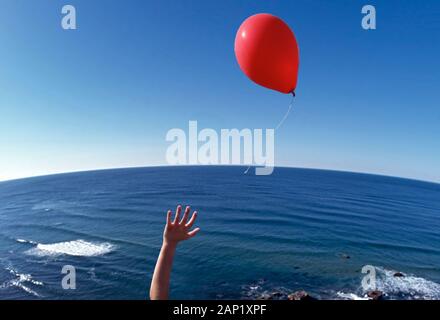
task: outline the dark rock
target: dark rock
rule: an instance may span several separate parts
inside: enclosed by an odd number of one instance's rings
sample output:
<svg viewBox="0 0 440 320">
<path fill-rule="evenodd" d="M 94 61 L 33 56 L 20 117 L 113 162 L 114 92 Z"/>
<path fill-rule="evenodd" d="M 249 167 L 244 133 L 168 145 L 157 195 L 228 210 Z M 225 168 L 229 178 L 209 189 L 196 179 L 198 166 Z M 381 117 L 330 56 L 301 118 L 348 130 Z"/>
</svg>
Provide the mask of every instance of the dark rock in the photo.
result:
<svg viewBox="0 0 440 320">
<path fill-rule="evenodd" d="M 393 276 L 396 277 L 404 277 L 404 274 L 400 272 L 396 272 L 396 274 L 395 272 Z"/>
<path fill-rule="evenodd" d="M 301 301 L 310 300 L 315 300 L 317 299 L 311 296 L 305 291 L 301 290 L 302 291 L 297 291 L 293 293 L 288 295 L 288 300 L 303 300 Z"/>
<path fill-rule="evenodd" d="M 271 296 L 275 298 L 279 298 L 283 296 L 283 293 L 282 293 L 278 291 L 275 291 L 271 293 Z"/>
<path fill-rule="evenodd" d="M 375 291 L 369 291 L 367 294 L 367 296 L 373 300 L 382 300 L 383 296 L 383 292 L 378 290 L 373 290 Z"/>
<path fill-rule="evenodd" d="M 272 295 L 265 293 L 261 294 L 257 299 L 258 300 L 271 300 L 273 299 Z"/>
</svg>

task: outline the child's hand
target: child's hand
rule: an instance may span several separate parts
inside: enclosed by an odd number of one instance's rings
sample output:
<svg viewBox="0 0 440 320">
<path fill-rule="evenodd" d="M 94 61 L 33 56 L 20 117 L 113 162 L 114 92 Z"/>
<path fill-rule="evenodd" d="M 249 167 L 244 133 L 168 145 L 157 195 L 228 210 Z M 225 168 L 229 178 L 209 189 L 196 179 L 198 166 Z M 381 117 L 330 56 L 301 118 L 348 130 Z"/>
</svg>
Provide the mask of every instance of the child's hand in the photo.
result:
<svg viewBox="0 0 440 320">
<path fill-rule="evenodd" d="M 195 221 L 197 216 L 197 211 L 194 212 L 189 220 L 188 219 L 190 212 L 190 208 L 188 205 L 186 208 L 182 218 L 179 222 L 179 220 L 182 207 L 179 205 L 176 210 L 175 219 L 171 221 L 172 212 L 170 209 L 167 213 L 167 222 L 165 228 L 163 237 L 164 239 L 164 244 L 171 245 L 175 245 L 179 242 L 193 237 L 199 232 L 200 228 L 196 228 L 192 230 L 190 230 L 193 225 Z"/>
<path fill-rule="evenodd" d="M 200 229 L 198 228 L 191 230 L 197 216 L 197 212 L 194 212 L 188 222 L 188 218 L 190 213 L 190 206 L 186 207 L 184 214 L 181 220 L 179 220 L 182 207 L 179 205 L 176 210 L 175 218 L 171 222 L 171 217 L 172 213 L 170 209 L 167 213 L 167 221 L 163 236 L 163 243 L 156 265 L 153 275 L 150 290 L 150 298 L 153 300 L 161 300 L 168 299 L 169 289 L 169 284 L 174 254 L 175 253 L 178 242 L 194 237 Z"/>
</svg>

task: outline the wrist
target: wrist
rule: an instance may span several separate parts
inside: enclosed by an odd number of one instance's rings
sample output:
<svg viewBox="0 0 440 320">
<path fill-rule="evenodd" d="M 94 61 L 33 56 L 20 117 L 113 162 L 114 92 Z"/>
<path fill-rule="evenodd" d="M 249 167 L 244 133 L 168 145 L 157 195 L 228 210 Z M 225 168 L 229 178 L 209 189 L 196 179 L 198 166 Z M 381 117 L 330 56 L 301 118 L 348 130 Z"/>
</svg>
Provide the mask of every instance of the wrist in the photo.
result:
<svg viewBox="0 0 440 320">
<path fill-rule="evenodd" d="M 177 246 L 178 242 L 176 241 L 172 241 L 164 239 L 163 242 L 162 247 L 164 248 L 171 249 L 175 249 Z"/>
</svg>

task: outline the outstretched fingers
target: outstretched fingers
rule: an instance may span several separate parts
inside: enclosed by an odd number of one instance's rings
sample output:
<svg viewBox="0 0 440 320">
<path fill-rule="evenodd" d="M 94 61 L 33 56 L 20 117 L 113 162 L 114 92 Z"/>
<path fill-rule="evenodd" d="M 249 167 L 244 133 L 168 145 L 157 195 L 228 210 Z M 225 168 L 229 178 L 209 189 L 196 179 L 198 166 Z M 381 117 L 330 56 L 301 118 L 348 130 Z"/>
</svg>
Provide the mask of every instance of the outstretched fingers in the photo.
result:
<svg viewBox="0 0 440 320">
<path fill-rule="evenodd" d="M 191 231 L 187 233 L 188 237 L 191 238 L 195 236 L 200 230 L 200 228 L 196 228 Z"/>
<path fill-rule="evenodd" d="M 174 224 L 178 223 L 180 217 L 181 209 L 182 209 L 181 205 L 178 205 L 176 211 L 175 217 L 173 223 Z"/>
<path fill-rule="evenodd" d="M 181 221 L 180 222 L 181 225 L 183 225 L 187 223 L 188 218 L 190 211 L 190 206 L 187 206 L 185 210 L 184 214 Z"/>
<path fill-rule="evenodd" d="M 194 211 L 194 212 L 188 223 L 185 225 L 187 228 L 191 228 L 195 222 L 195 221 L 197 217 L 197 213 L 198 215 L 197 211 Z"/>
<path fill-rule="evenodd" d="M 167 225 L 171 225 L 171 219 L 172 211 L 170 210 L 167 211 L 166 223 Z"/>
</svg>

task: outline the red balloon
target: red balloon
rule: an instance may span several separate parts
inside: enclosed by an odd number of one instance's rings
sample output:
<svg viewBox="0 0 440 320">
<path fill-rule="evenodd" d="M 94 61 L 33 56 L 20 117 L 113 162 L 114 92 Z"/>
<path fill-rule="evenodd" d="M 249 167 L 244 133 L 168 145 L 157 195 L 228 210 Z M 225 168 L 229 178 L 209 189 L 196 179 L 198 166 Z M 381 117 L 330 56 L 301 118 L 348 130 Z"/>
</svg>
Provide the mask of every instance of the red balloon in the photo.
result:
<svg viewBox="0 0 440 320">
<path fill-rule="evenodd" d="M 235 40 L 235 52 L 236 58 L 241 69 L 251 80 L 262 86 L 284 93 L 293 93 L 297 84 L 297 78 L 299 63 L 299 49 L 294 34 L 287 24 L 279 18 L 270 14 L 263 13 L 254 15 L 246 19 L 241 25 L 237 32 Z"/>
</svg>

